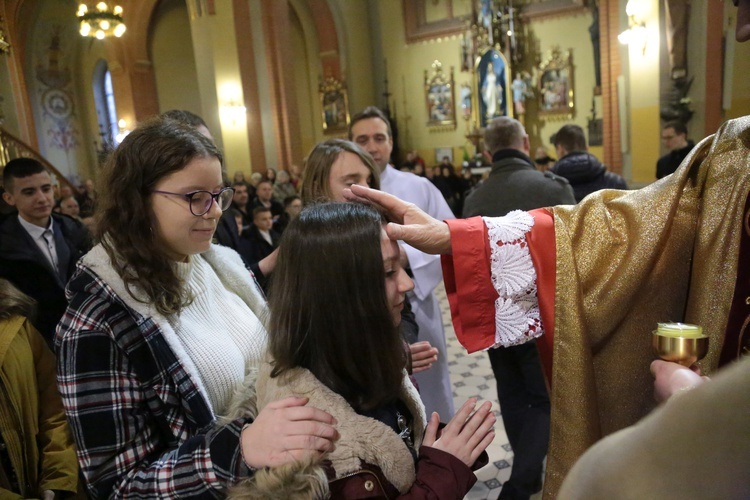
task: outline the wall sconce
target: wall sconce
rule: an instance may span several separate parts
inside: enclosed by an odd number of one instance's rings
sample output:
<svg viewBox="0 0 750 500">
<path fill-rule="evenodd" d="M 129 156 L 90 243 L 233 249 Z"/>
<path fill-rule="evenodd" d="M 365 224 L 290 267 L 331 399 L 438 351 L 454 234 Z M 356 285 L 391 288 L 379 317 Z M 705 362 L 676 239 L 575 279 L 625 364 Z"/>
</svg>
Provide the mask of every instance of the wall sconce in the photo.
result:
<svg viewBox="0 0 750 500">
<path fill-rule="evenodd" d="M 131 130 L 127 128 L 127 122 L 123 119 L 118 120 L 118 128 L 119 130 L 115 137 L 115 145 L 119 145 L 124 139 L 131 131 Z"/>
<path fill-rule="evenodd" d="M 219 110 L 222 123 L 236 127 L 247 122 L 247 111 L 243 101 L 241 88 L 238 84 L 232 83 L 225 83 L 219 91 Z"/>
<path fill-rule="evenodd" d="M 232 99 L 226 104 L 221 106 L 221 113 L 224 120 L 231 122 L 232 126 L 236 126 L 244 120 L 246 119 L 246 107 L 236 100 Z"/>
<path fill-rule="evenodd" d="M 645 54 L 648 37 L 648 32 L 645 25 L 643 7 L 638 0 L 629 0 L 626 5 L 626 13 L 628 17 L 628 28 L 617 36 L 621 44 L 630 46 L 641 47 L 644 54 Z"/>
</svg>

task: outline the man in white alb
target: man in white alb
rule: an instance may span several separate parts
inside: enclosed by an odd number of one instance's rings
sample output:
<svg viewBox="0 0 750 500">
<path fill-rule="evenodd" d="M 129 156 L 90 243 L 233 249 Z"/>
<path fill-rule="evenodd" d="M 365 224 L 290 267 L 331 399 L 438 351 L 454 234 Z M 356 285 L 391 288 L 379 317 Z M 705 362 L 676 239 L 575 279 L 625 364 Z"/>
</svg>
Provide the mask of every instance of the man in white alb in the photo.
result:
<svg viewBox="0 0 750 500">
<path fill-rule="evenodd" d="M 448 421 L 454 414 L 452 390 L 446 356 L 446 343 L 441 311 L 434 290 L 442 279 L 442 271 L 439 257 L 423 253 L 408 245 L 401 245 L 405 252 L 415 285 L 414 291 L 409 294 L 419 329 L 419 340 L 428 340 L 439 352 L 438 361 L 428 370 L 415 375 L 428 416 L 433 411 L 437 411 L 443 421 Z M 380 189 L 414 204 L 435 218 L 442 220 L 455 218 L 440 192 L 428 179 L 417 176 L 409 172 L 401 172 L 389 164 L 393 143 L 390 123 L 385 114 L 377 107 L 368 107 L 353 117 L 349 130 L 350 138 L 370 154 L 380 169 Z"/>
</svg>

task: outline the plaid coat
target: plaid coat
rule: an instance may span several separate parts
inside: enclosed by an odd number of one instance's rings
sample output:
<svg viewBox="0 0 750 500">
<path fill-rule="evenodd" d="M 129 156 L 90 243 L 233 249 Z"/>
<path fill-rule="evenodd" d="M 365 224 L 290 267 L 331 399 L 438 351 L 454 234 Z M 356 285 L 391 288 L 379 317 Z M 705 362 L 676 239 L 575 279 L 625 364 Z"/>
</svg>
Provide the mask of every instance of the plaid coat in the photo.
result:
<svg viewBox="0 0 750 500">
<path fill-rule="evenodd" d="M 58 384 L 77 447 L 78 460 L 90 494 L 95 498 L 193 497 L 198 498 L 224 497 L 227 486 L 250 474 L 239 452 L 239 434 L 247 419 L 240 419 L 220 428 L 214 426 L 215 416 L 197 371 L 170 325 L 148 302 L 142 303 L 130 296 L 102 247 L 98 245 L 82 259 L 68 285 L 67 292 L 70 304 L 57 330 Z M 254 279 L 234 251 L 215 245 L 203 255 L 230 290 L 238 294 L 265 324 L 267 314 L 265 300 Z"/>
</svg>

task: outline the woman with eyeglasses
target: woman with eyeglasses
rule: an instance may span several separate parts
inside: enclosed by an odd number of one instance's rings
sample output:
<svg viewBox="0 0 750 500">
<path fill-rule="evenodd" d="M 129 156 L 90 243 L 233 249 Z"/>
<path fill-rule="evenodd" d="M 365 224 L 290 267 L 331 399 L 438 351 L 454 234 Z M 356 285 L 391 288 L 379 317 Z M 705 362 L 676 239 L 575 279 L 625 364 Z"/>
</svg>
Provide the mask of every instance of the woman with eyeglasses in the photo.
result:
<svg viewBox="0 0 750 500">
<path fill-rule="evenodd" d="M 58 384 L 77 447 L 79 463 L 90 495 L 94 498 L 131 495 L 168 497 L 221 496 L 228 486 L 262 468 L 315 457 L 332 448 L 337 435 L 331 415 L 307 406 L 307 398 L 285 398 L 263 407 L 255 419 L 239 418 L 220 428 L 213 427 L 217 415 L 224 414 L 232 392 L 259 362 L 267 344 L 265 300 L 253 277 L 233 250 L 210 244 L 220 216 L 232 201 L 232 189 L 223 187 L 221 169 L 222 155 L 211 140 L 173 120 L 160 118 L 145 123 L 128 135 L 109 160 L 100 202 L 96 231 L 101 243 L 82 258 L 68 285 L 69 306 L 57 329 Z"/>
</svg>

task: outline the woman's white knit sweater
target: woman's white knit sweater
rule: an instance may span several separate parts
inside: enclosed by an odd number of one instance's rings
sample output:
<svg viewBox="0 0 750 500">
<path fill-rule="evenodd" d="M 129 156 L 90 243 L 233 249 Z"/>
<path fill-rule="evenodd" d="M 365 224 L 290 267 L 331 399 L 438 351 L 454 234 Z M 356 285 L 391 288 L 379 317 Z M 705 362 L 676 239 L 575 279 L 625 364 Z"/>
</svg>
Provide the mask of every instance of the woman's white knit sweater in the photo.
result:
<svg viewBox="0 0 750 500">
<path fill-rule="evenodd" d="M 193 255 L 188 263 L 177 263 L 177 272 L 193 298 L 192 303 L 182 309 L 179 315 L 170 315 L 167 319 L 184 346 L 186 352 L 197 368 L 215 413 L 222 415 L 235 389 L 243 382 L 248 365 L 257 364 L 264 352 L 266 335 L 258 318 L 238 295 L 230 291 L 216 272 L 201 255 Z"/>
</svg>

